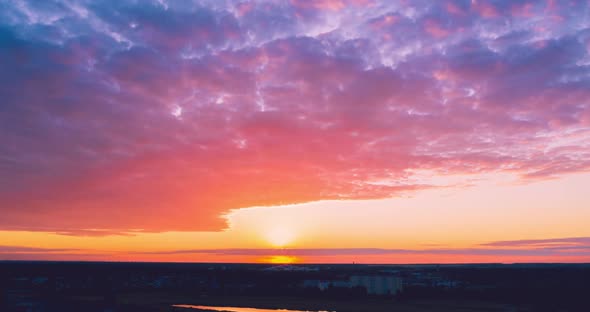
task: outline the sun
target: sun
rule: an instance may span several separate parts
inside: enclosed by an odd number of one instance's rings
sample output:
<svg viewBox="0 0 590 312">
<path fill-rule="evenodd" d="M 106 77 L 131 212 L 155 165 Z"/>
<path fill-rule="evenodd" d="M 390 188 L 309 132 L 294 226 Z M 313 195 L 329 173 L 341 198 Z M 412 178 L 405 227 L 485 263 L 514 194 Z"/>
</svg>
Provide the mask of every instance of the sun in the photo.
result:
<svg viewBox="0 0 590 312">
<path fill-rule="evenodd" d="M 262 262 L 266 263 L 277 264 L 294 264 L 299 262 L 299 258 L 292 256 L 280 255 L 277 255 L 273 256 L 267 257 L 262 260 Z"/>
<path fill-rule="evenodd" d="M 267 231 L 265 236 L 269 243 L 273 246 L 277 248 L 283 248 L 292 242 L 295 238 L 295 234 L 293 230 L 287 227 L 281 226 L 276 226 Z"/>
</svg>

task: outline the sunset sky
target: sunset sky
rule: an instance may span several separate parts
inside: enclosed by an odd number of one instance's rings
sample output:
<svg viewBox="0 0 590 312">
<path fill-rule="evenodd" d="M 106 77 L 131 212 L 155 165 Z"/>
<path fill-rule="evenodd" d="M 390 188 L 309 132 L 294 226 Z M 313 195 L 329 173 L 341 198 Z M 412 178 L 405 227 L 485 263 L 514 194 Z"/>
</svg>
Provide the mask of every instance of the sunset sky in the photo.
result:
<svg viewBox="0 0 590 312">
<path fill-rule="evenodd" d="M 117 1 L 63 0 L 5 0 L 0 3 L 0 260 L 58 260 L 352 263 L 590 262 L 590 3 L 584 0 L 397 0 L 259 0 L 121 0 Z"/>
</svg>

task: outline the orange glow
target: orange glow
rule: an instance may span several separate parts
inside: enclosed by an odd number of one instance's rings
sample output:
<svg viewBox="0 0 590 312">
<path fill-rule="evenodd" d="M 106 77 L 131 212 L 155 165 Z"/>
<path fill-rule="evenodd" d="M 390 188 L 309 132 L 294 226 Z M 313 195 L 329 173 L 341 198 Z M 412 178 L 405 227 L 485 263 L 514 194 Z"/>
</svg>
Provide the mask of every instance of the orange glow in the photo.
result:
<svg viewBox="0 0 590 312">
<path fill-rule="evenodd" d="M 590 204 L 585 187 L 590 179 L 590 173 L 528 184 L 517 184 L 499 177 L 476 186 L 425 190 L 415 196 L 376 200 L 342 201 L 323 201 L 294 205 L 243 208 L 233 210 L 224 216 L 228 224 L 228 229 L 218 232 L 136 232 L 126 235 L 89 236 L 61 235 L 49 232 L 0 231 L 0 246 L 16 246 L 54 250 L 33 252 L 23 251 L 0 252 L 0 259 L 30 259 L 201 262 L 326 263 L 432 263 L 483 262 L 589 262 L 589 257 L 569 253 L 544 255 L 502 255 L 458 253 L 454 254 L 426 253 L 427 249 L 458 249 L 481 248 L 480 244 L 497 241 L 574 237 L 590 237 L 587 221 L 590 217 Z M 367 255 L 343 254 L 280 254 L 282 248 L 295 249 L 371 248 L 401 249 L 423 251 L 418 253 Z M 193 250 L 269 249 L 269 253 L 178 253 L 174 251 Z M 428 184 L 450 183 L 431 179 L 422 183 Z M 461 184 L 461 180 L 453 181 L 454 184 Z M 491 249 L 502 247 L 486 246 Z"/>
<path fill-rule="evenodd" d="M 17 0 L 6 0 L 9 21 L 2 24 L 0 138 L 0 260 L 79 260 L 292 263 L 393 263 L 590 261 L 590 87 L 590 36 L 582 28 L 588 26 L 589 1 L 430 1 L 359 0 L 205 1 L 143 6 L 145 1 L 130 1 L 105 15 L 104 8 L 86 3 L 55 6 L 26 5 Z"/>
<path fill-rule="evenodd" d="M 292 256 L 278 255 L 274 255 L 276 256 L 272 256 L 263 258 L 261 262 L 265 263 L 280 264 L 290 264 L 299 263 L 301 262 L 299 258 Z"/>
</svg>

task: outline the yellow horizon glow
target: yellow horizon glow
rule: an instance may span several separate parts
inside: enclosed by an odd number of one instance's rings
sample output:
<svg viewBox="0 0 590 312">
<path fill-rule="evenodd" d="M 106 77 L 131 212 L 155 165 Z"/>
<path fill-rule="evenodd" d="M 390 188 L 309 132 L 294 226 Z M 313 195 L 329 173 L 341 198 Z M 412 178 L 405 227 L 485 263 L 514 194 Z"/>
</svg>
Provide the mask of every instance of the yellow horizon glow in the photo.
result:
<svg viewBox="0 0 590 312">
<path fill-rule="evenodd" d="M 242 248 L 250 249 L 287 248 L 374 248 L 411 249 L 446 248 L 469 248 L 492 241 L 578 237 L 590 237 L 590 228 L 586 225 L 590 217 L 590 200 L 586 189 L 590 182 L 590 173 L 524 184 L 504 181 L 481 182 L 474 186 L 437 188 L 408 194 L 395 198 L 374 200 L 322 201 L 293 205 L 243 208 L 230 211 L 224 216 L 228 221 L 228 228 L 218 232 L 185 232 L 135 233 L 131 236 L 107 236 L 97 237 L 69 236 L 46 232 L 18 231 L 0 231 L 0 245 L 73 250 L 63 252 L 65 258 L 76 260 L 88 255 L 101 259 L 140 261 L 204 261 L 261 262 L 260 256 L 199 254 L 172 254 L 154 255 L 154 251 L 168 251 L 198 249 L 219 249 Z M 360 257 L 308 257 L 294 260 L 284 256 L 262 260 L 269 263 L 316 261 L 358 260 Z M 428 261 L 427 256 L 405 257 L 397 256 L 381 257 L 373 256 L 370 261 Z M 23 259 L 33 259 L 35 255 L 28 255 L 23 251 Z M 0 259 L 9 259 L 0 252 Z M 441 261 L 441 255 L 431 261 Z M 469 258 L 454 257 L 459 261 Z M 556 262 L 560 258 L 550 258 Z"/>
<path fill-rule="evenodd" d="M 275 256 L 265 257 L 260 260 L 261 263 L 282 264 L 293 264 L 301 262 L 299 258 L 294 256 L 278 255 L 273 255 Z"/>
</svg>

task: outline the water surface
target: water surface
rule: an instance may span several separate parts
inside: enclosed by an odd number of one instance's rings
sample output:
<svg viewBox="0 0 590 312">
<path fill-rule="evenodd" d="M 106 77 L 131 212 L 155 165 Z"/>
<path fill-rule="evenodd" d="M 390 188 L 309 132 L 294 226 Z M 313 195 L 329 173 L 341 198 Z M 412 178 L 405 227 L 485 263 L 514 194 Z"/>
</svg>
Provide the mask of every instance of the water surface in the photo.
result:
<svg viewBox="0 0 590 312">
<path fill-rule="evenodd" d="M 198 309 L 210 311 L 214 311 L 237 312 L 278 312 L 276 311 L 283 312 L 331 312 L 329 311 L 323 311 L 325 310 L 320 311 L 298 310 L 276 309 L 263 309 L 243 307 L 225 307 L 213 306 L 191 305 L 173 305 L 173 307 Z"/>
</svg>

